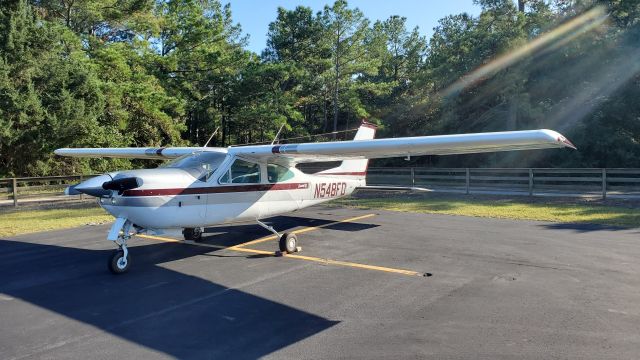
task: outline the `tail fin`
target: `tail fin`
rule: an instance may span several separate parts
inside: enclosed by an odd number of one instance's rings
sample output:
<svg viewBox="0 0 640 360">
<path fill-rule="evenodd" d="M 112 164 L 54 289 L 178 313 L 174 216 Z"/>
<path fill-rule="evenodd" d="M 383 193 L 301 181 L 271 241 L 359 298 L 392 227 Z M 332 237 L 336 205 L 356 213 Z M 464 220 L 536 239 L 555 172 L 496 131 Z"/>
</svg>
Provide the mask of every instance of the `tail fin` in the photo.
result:
<svg viewBox="0 0 640 360">
<path fill-rule="evenodd" d="M 369 159 L 350 159 L 348 160 L 343 160 L 340 166 L 320 172 L 320 174 L 343 175 L 357 176 L 363 178 L 365 178 Z M 377 127 L 376 125 L 367 122 L 363 120 L 353 140 L 369 140 L 374 138 Z"/>
</svg>

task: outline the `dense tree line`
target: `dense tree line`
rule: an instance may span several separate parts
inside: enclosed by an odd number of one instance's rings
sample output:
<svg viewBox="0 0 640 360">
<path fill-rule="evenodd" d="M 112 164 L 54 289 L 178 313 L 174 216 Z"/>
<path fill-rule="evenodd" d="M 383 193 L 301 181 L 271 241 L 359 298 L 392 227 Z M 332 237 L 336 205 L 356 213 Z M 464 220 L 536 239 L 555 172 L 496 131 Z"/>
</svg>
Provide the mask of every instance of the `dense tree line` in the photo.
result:
<svg viewBox="0 0 640 360">
<path fill-rule="evenodd" d="M 102 171 L 139 166 L 144 162 L 98 159 L 63 159 L 52 155 L 57 147 L 99 147 L 203 145 L 216 128 L 210 147 L 269 141 L 283 125 L 284 138 L 352 129 L 363 117 L 380 124 L 380 137 L 524 129 L 547 127 L 562 131 L 579 146 L 580 152 L 547 151 L 412 159 L 410 163 L 450 166 L 507 166 L 640 167 L 640 3 L 636 0 L 476 0 L 482 9 L 481 15 L 455 14 L 441 19 L 429 40 L 417 29 L 407 29 L 406 19 L 395 15 L 372 23 L 361 11 L 340 0 L 315 13 L 309 8 L 279 9 L 269 27 L 267 47 L 260 55 L 248 51 L 240 24 L 234 22 L 229 6 L 214 0 L 17 0 L 0 2 L 0 176 L 61 174 Z M 377 161 L 381 164 L 404 162 L 396 159 Z"/>
</svg>

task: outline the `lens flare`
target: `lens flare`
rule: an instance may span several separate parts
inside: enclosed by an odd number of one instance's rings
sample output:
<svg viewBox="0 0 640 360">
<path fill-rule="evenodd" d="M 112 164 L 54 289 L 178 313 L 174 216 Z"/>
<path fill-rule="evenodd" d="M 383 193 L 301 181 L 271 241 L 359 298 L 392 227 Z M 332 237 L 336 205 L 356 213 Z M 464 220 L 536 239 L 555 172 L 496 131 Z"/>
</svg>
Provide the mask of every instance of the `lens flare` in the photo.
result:
<svg viewBox="0 0 640 360">
<path fill-rule="evenodd" d="M 496 58 L 488 63 L 481 66 L 463 77 L 440 92 L 440 96 L 447 97 L 457 93 L 470 86 L 490 76 L 507 67 L 516 63 L 525 57 L 552 50 L 562 46 L 579 36 L 598 27 L 605 22 L 608 16 L 603 6 L 597 6 L 544 34 L 515 50 Z"/>
</svg>

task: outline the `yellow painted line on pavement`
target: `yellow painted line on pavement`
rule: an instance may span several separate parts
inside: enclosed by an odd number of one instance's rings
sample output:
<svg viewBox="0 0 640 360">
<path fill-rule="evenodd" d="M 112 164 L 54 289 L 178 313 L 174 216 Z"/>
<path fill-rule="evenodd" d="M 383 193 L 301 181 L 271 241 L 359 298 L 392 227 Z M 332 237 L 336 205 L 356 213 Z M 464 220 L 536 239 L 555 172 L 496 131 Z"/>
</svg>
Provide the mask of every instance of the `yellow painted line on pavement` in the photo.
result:
<svg viewBox="0 0 640 360">
<path fill-rule="evenodd" d="M 172 242 L 179 243 L 184 241 L 182 240 L 167 238 L 156 236 L 142 234 L 138 234 L 135 236 L 142 238 L 151 239 L 166 242 Z"/>
<path fill-rule="evenodd" d="M 423 274 L 415 271 L 386 267 L 330 259 L 285 253 L 281 256 L 288 258 L 309 261 L 329 265 L 334 265 L 399 274 L 411 276 L 423 276 Z M 249 253 L 267 255 L 276 257 L 276 255 L 273 251 L 269 251 L 246 248 L 246 246 L 277 239 L 277 236 L 273 235 L 229 247 L 217 245 L 168 238 L 156 236 L 140 234 L 138 237 L 166 242 L 177 243 L 185 243 L 191 245 Z M 341 223 L 351 222 L 372 217 L 377 214 L 368 214 L 364 215 L 336 221 L 321 225 L 308 227 L 292 231 L 292 233 L 297 234 L 305 233 Z"/>
<path fill-rule="evenodd" d="M 189 240 L 184 240 L 174 239 L 156 236 L 141 234 L 137 234 L 139 235 L 135 235 L 138 237 L 166 242 L 177 243 L 183 243 L 192 245 L 196 245 L 200 246 L 209 247 L 217 249 L 227 249 L 228 247 L 217 245 L 203 243 L 199 243 Z"/>
<path fill-rule="evenodd" d="M 376 215 L 372 213 L 364 215 L 336 221 L 321 225 L 308 227 L 307 227 L 290 232 L 294 234 L 299 234 L 308 232 L 316 230 L 341 223 L 345 223 L 352 222 L 372 217 Z M 264 242 L 277 239 L 277 235 L 273 235 L 236 245 L 227 249 L 235 249 L 246 246 Z"/>
<path fill-rule="evenodd" d="M 234 249 L 239 247 L 243 247 L 271 240 L 277 239 L 277 236 L 273 235 L 257 239 L 229 247 L 208 244 L 198 243 L 191 241 L 187 241 L 143 234 L 137 234 L 138 237 L 156 240 L 165 242 L 184 243 L 196 245 L 204 245 L 209 247 L 213 247 L 221 249 Z M 375 216 L 377 214 L 369 214 L 336 221 L 321 225 L 308 227 L 292 231 L 292 233 L 297 234 L 305 233 L 341 223 L 351 222 Z"/>
<path fill-rule="evenodd" d="M 310 261 L 330 265 L 336 265 L 356 268 L 379 271 L 414 276 L 423 276 L 423 274 L 415 271 L 394 268 L 377 266 L 358 263 L 343 261 L 322 258 L 307 256 L 292 254 L 282 254 L 283 257 L 294 259 Z M 245 248 L 228 248 L 227 250 L 267 255 L 276 256 L 274 252 Z"/>
</svg>

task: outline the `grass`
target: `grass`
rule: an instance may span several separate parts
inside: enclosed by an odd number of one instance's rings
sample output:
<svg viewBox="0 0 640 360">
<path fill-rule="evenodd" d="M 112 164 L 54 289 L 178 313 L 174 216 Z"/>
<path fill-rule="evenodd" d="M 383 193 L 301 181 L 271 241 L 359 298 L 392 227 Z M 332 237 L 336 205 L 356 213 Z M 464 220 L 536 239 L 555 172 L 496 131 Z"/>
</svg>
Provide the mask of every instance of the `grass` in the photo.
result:
<svg viewBox="0 0 640 360">
<path fill-rule="evenodd" d="M 38 210 L 21 210 L 10 212 L 4 212 L 0 213 L 0 238 L 22 234 L 43 231 L 70 228 L 85 225 L 91 223 L 102 223 L 112 221 L 113 217 L 97 206 L 89 208 L 56 209 Z"/>
<path fill-rule="evenodd" d="M 609 206 L 597 204 L 556 202 L 552 200 L 544 201 L 539 200 L 532 202 L 526 200 L 510 199 L 479 199 L 471 197 L 465 198 L 457 196 L 448 197 L 436 196 L 406 196 L 401 195 L 382 198 L 349 198 L 337 200 L 333 204 L 360 208 L 381 209 L 395 211 L 468 216 L 495 218 L 535 220 L 551 222 L 570 223 L 587 223 L 628 227 L 640 227 L 640 208 L 633 208 L 621 206 Z"/>
<path fill-rule="evenodd" d="M 330 204 L 341 206 L 411 212 L 456 215 L 495 218 L 537 220 L 550 222 L 571 223 L 588 223 L 629 227 L 640 227 L 640 203 L 630 206 L 594 204 L 574 200 L 570 201 L 560 201 L 542 198 L 530 199 L 499 198 L 463 196 L 435 194 L 424 195 L 383 195 L 378 192 L 363 196 L 336 200 Z M 102 223 L 112 221 L 114 218 L 98 207 L 80 208 L 33 210 L 21 210 L 10 212 L 0 212 L 0 238 L 35 232 L 77 227 L 91 223 Z"/>
</svg>

